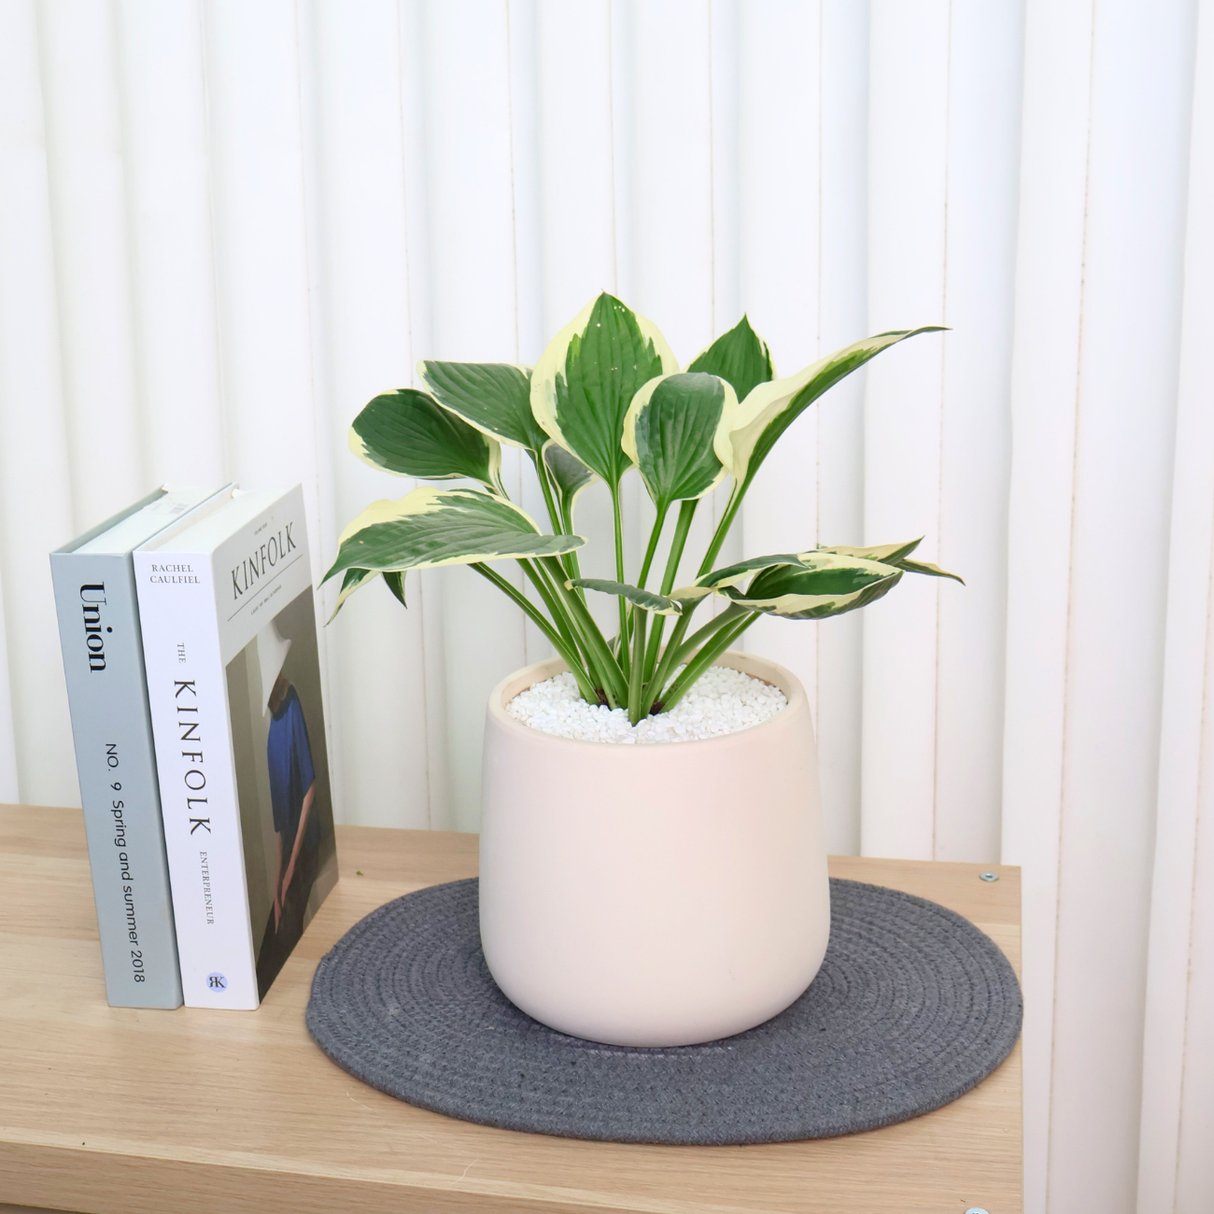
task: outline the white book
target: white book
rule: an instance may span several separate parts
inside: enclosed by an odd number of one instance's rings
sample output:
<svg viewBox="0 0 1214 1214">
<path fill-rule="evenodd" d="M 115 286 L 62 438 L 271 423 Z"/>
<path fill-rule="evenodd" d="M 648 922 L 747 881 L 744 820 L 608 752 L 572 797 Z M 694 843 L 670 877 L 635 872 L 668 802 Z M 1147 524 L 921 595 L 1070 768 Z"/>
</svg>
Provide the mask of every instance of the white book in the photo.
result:
<svg viewBox="0 0 1214 1214">
<path fill-rule="evenodd" d="M 231 490 L 229 500 L 200 521 L 169 528 L 134 552 L 135 573 L 184 1000 L 191 1007 L 256 1008 L 337 877 L 337 870 L 311 574 L 302 492 L 299 486 L 286 492 Z"/>
</svg>

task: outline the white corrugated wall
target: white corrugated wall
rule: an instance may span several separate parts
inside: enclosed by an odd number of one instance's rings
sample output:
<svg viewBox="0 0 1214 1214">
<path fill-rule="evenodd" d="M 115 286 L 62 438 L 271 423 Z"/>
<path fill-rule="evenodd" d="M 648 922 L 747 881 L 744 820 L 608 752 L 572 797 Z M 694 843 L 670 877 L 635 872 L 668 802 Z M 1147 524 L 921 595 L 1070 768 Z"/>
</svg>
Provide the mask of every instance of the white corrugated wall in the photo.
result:
<svg viewBox="0 0 1214 1214">
<path fill-rule="evenodd" d="M 815 625 L 763 620 L 747 644 L 797 669 L 817 710 L 830 846 L 841 852 L 1019 863 L 1025 871 L 1026 1175 L 1029 1211 L 1204 1214 L 1214 1202 L 1214 555 L 1214 2 L 1210 0 L 359 0 L 43 0 L 0 0 L 0 799 L 67 805 L 78 799 L 45 554 L 161 482 L 304 483 L 319 575 L 343 523 L 371 499 L 403 490 L 346 452 L 348 420 L 379 389 L 411 383 L 419 356 L 528 362 L 593 293 L 607 287 L 658 322 L 685 362 L 746 310 L 785 373 L 870 331 L 936 322 L 952 330 L 891 351 L 800 419 L 754 488 L 726 555 L 924 536 L 923 553 L 966 575 L 968 587 L 919 580 L 864 612 Z M 481 718 L 486 691 L 507 671 L 546 653 L 542 638 L 486 582 L 455 568 L 413 580 L 408 612 L 376 588 L 355 596 L 323 639 L 339 813 L 350 823 L 475 829 Z M 635 553 L 651 515 L 635 483 L 626 492 L 626 540 Z M 597 500 L 582 518 L 608 573 L 609 511 Z M 507 484 L 536 509 L 528 469 L 508 455 Z"/>
</svg>

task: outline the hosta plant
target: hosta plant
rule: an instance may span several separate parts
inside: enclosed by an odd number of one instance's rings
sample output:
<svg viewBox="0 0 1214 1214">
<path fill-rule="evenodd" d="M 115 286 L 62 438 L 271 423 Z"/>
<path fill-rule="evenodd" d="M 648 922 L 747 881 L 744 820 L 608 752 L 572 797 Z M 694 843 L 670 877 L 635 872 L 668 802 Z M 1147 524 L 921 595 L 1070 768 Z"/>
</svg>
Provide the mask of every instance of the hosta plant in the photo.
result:
<svg viewBox="0 0 1214 1214">
<path fill-rule="evenodd" d="M 427 481 L 461 480 L 470 483 L 448 488 L 426 483 L 396 501 L 377 501 L 345 527 L 329 577 L 343 577 L 336 610 L 352 592 L 380 575 L 403 605 L 407 571 L 464 563 L 493 583 L 532 619 L 567 663 L 585 700 L 627 709 L 631 721 L 672 708 L 709 666 L 763 613 L 796 620 L 820 619 L 860 608 L 889 592 L 905 572 L 954 577 L 936 566 L 911 559 L 919 540 L 868 548 L 836 546 L 754 557 L 720 568 L 714 566 L 723 541 L 767 455 L 795 419 L 833 385 L 894 344 L 938 326 L 884 333 L 853 344 L 786 378 L 776 378 L 769 350 L 744 318 L 683 368 L 656 326 L 608 294 L 601 294 L 552 340 L 534 368 L 506 364 L 423 361 L 418 370 L 428 390 L 400 389 L 376 396 L 354 419 L 349 444 L 357 456 L 378 469 Z M 597 479 L 605 482 L 614 510 L 615 580 L 582 577 L 575 514 L 580 493 Z M 636 580 L 626 580 L 621 520 L 621 480 L 636 467 L 657 513 Z M 674 586 L 697 504 L 728 476 L 729 501 L 690 586 Z M 523 448 L 535 467 L 548 515 L 549 532 L 508 497 L 500 475 L 501 444 Z M 610 638 L 597 626 L 586 603 L 588 593 L 617 597 L 619 626 Z M 534 603 L 493 565 L 516 560 L 539 600 Z M 668 523 L 672 529 L 668 558 L 655 587 L 650 587 L 653 560 Z M 707 597 L 724 600 L 724 609 L 692 628 L 696 611 Z"/>
</svg>

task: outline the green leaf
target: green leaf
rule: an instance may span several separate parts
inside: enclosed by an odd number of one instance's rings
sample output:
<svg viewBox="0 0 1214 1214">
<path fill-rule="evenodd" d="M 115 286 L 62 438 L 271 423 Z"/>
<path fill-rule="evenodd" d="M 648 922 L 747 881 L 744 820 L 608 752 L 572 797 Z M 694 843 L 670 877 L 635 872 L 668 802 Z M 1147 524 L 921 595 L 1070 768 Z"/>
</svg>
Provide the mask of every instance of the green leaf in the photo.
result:
<svg viewBox="0 0 1214 1214">
<path fill-rule="evenodd" d="M 768 348 L 751 327 L 745 314 L 738 324 L 715 341 L 693 360 L 687 368 L 688 372 L 707 372 L 718 376 L 730 383 L 739 401 L 744 399 L 756 385 L 773 380 L 773 365 Z"/>
<path fill-rule="evenodd" d="M 659 507 L 668 507 L 673 501 L 698 498 L 709 492 L 724 478 L 725 470 L 714 450 L 714 436 L 723 419 L 728 417 L 737 409 L 737 397 L 730 383 L 713 374 L 697 372 L 672 374 L 651 379 L 636 392 L 625 418 L 622 446 L 629 459 L 638 466 L 650 496 Z"/>
<path fill-rule="evenodd" d="M 923 536 L 909 542 L 871 547 L 824 546 L 817 550 L 848 556 L 855 556 L 891 564 L 898 562 L 916 549 L 922 541 Z"/>
<path fill-rule="evenodd" d="M 691 589 L 702 588 L 710 591 L 727 586 L 735 585 L 747 577 L 769 567 L 781 565 L 800 565 L 802 561 L 802 554 L 779 554 L 751 558 L 709 573 L 699 578 Z"/>
<path fill-rule="evenodd" d="M 855 343 L 826 357 L 790 377 L 759 384 L 745 398 L 730 418 L 724 419 L 715 439 L 717 455 L 739 485 L 748 485 L 775 443 L 791 423 L 811 404 L 830 388 L 884 350 L 901 341 L 921 333 L 943 331 L 943 326 L 926 326 L 914 330 L 885 333 Z"/>
<path fill-rule="evenodd" d="M 472 478 L 494 488 L 500 468 L 500 445 L 438 404 L 430 395 L 413 389 L 401 389 L 375 396 L 356 417 L 349 431 L 350 450 L 367 464 L 398 474 L 426 479 Z"/>
<path fill-rule="evenodd" d="M 932 563 L 915 561 L 903 558 L 895 562 L 899 567 L 907 571 L 929 576 L 947 578 L 958 581 L 961 585 L 965 585 L 964 580 L 958 575 L 947 571 Z"/>
<path fill-rule="evenodd" d="M 378 501 L 351 522 L 340 537 L 337 558 L 323 580 L 349 569 L 404 572 L 408 570 L 504 559 L 558 555 L 581 547 L 586 541 L 578 535 L 544 535 L 526 513 L 512 503 L 475 489 L 440 490 L 432 486 L 422 486 L 396 502 Z"/>
<path fill-rule="evenodd" d="M 817 551 L 804 554 L 800 563 L 774 565 L 757 573 L 744 592 L 734 585 L 723 586 L 718 593 L 747 609 L 794 619 L 816 619 L 840 614 L 862 607 L 887 593 L 901 578 L 902 570 L 879 562 Z"/>
<path fill-rule="evenodd" d="M 931 563 L 915 561 L 907 559 L 910 553 L 914 551 L 922 541 L 922 537 L 910 542 L 867 548 L 841 546 L 819 549 L 844 555 L 860 556 L 894 565 L 907 571 L 933 576 L 953 579 L 964 585 L 964 580 L 958 575 L 946 571 Z"/>
<path fill-rule="evenodd" d="M 377 571 L 355 568 L 348 568 L 345 573 L 340 591 L 332 613 L 326 623 L 331 623 L 351 594 L 367 582 L 379 575 Z"/>
<path fill-rule="evenodd" d="M 537 363 L 532 376 L 531 399 L 533 414 L 546 433 L 604 479 L 613 491 L 629 465 L 621 445 L 625 415 L 637 391 L 652 377 L 679 370 L 677 360 L 657 328 L 606 292 L 595 299 L 553 339 Z"/>
<path fill-rule="evenodd" d="M 531 368 L 501 363 L 480 364 L 424 360 L 418 364 L 419 375 L 440 404 L 483 433 L 501 442 L 539 452 L 548 437 L 535 419 L 530 402 Z"/>
<path fill-rule="evenodd" d="M 576 457 L 562 447 L 554 440 L 547 440 L 542 449 L 542 457 L 556 487 L 562 511 L 572 525 L 575 501 L 582 491 L 599 478 Z"/>
<path fill-rule="evenodd" d="M 627 584 L 610 580 L 578 578 L 565 583 L 567 588 L 579 587 L 612 595 L 622 597 L 635 605 L 657 614 L 666 615 L 677 615 L 682 613 L 683 607 L 682 602 L 672 597 L 665 596 Z"/>
<path fill-rule="evenodd" d="M 384 581 L 395 598 L 399 601 L 402 606 L 407 607 L 404 588 L 404 573 L 400 571 L 390 571 L 382 573 Z"/>
</svg>

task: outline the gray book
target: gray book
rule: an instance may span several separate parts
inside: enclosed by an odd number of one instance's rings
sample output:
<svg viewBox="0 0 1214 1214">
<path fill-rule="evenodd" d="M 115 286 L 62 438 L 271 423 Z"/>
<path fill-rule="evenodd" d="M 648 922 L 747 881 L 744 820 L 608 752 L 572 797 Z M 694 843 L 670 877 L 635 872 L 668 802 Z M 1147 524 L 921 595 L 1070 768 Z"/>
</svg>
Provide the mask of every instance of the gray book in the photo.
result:
<svg viewBox="0 0 1214 1214">
<path fill-rule="evenodd" d="M 175 1008 L 183 1003 L 131 550 L 192 511 L 206 512 L 208 501 L 218 500 L 217 490 L 162 488 L 55 552 L 50 557 L 108 1000 L 112 1006 Z"/>
</svg>

